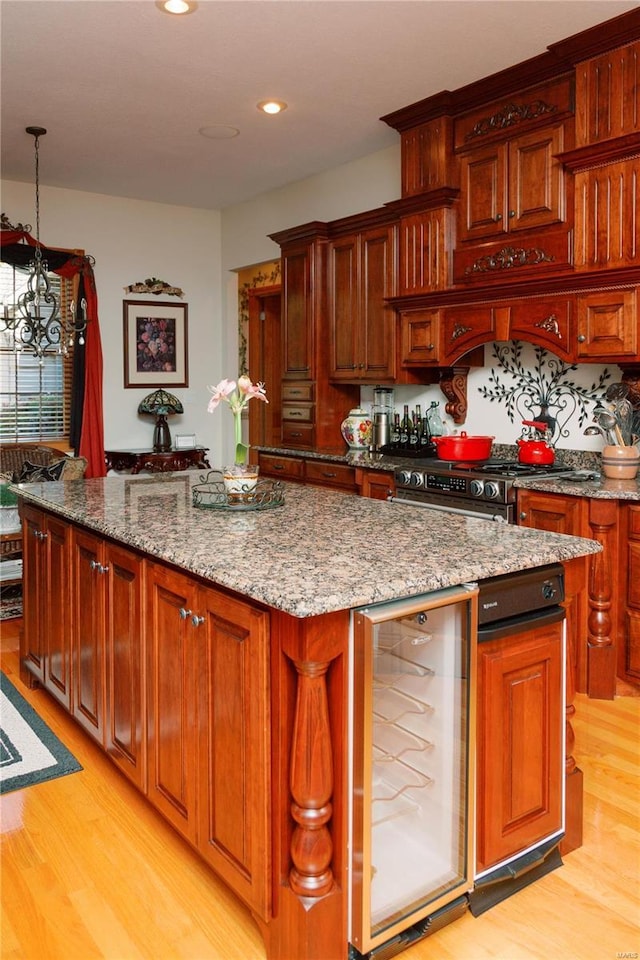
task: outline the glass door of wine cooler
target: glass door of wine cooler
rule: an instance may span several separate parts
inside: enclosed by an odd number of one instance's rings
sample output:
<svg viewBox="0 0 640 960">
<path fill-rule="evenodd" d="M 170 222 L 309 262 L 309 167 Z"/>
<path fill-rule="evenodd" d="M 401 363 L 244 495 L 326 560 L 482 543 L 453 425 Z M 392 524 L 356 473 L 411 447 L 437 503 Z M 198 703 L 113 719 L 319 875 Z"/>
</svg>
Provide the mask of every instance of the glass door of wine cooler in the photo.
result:
<svg viewBox="0 0 640 960">
<path fill-rule="evenodd" d="M 469 891 L 473 883 L 472 838 L 473 759 L 472 732 L 477 610 L 477 587 L 467 585 L 409 599 L 369 607 L 354 612 L 354 654 L 351 840 L 351 942 L 361 954 L 385 942 Z"/>
</svg>

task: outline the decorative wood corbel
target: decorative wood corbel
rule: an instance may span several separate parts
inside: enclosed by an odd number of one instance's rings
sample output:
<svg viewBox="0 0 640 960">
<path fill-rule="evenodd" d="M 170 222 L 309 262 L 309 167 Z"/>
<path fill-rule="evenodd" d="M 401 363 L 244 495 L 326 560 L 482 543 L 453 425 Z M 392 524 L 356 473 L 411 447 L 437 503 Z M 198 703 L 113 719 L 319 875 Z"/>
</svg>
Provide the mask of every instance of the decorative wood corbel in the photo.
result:
<svg viewBox="0 0 640 960">
<path fill-rule="evenodd" d="M 469 366 L 456 366 L 448 368 L 443 368 L 440 372 L 440 389 L 447 399 L 445 411 L 453 420 L 455 424 L 462 424 L 466 422 L 467 406 L 467 381 L 469 370 Z"/>
</svg>

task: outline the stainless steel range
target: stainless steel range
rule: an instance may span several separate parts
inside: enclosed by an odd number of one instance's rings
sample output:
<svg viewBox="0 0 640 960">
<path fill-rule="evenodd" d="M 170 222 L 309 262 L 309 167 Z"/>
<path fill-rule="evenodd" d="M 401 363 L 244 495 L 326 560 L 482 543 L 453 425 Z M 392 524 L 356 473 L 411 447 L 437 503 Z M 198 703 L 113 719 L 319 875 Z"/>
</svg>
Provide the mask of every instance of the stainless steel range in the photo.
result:
<svg viewBox="0 0 640 960">
<path fill-rule="evenodd" d="M 491 460 L 480 462 L 455 462 L 430 459 L 414 461 L 410 466 L 397 467 L 395 471 L 396 496 L 391 498 L 395 503 L 415 505 L 489 519 L 501 522 L 514 523 L 516 494 L 513 481 L 529 477 L 560 476 L 570 476 L 576 471 L 562 464 L 544 465 L 530 465 L 508 460 Z"/>
</svg>

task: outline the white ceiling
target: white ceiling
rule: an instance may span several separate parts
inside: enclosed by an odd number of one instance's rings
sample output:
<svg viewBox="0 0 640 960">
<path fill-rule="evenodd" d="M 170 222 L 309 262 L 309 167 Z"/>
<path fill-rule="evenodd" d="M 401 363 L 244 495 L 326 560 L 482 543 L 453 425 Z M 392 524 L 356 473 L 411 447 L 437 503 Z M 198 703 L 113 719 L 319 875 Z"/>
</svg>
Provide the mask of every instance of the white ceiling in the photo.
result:
<svg viewBox="0 0 640 960">
<path fill-rule="evenodd" d="M 638 6 L 635 2 L 612 0 L 200 0 L 197 11 L 182 18 L 161 13 L 152 0 L 0 0 L 2 178 L 28 182 L 34 179 L 34 140 L 23 131 L 27 125 L 41 125 L 49 131 L 40 141 L 40 183 L 90 192 L 218 210 L 398 143 L 398 134 L 378 118 L 445 89 L 452 90 L 541 53 L 551 44 Z M 204 139 L 197 130 L 212 124 L 232 125 L 241 131 L 234 139 Z M 290 104 L 283 114 L 269 118 L 256 110 L 256 102 L 273 96 Z"/>
</svg>

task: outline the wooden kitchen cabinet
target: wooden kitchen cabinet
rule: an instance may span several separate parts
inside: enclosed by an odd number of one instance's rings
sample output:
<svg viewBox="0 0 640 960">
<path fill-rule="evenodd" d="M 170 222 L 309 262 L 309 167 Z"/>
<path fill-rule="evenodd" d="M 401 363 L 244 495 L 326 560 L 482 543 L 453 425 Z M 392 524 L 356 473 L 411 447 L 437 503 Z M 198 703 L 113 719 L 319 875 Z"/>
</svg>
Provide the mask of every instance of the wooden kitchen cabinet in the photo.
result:
<svg viewBox="0 0 640 960">
<path fill-rule="evenodd" d="M 509 308 L 488 306 L 483 304 L 446 308 L 443 312 L 442 337 L 442 361 L 446 364 L 452 363 L 472 349 L 489 341 L 507 339 Z"/>
<path fill-rule="evenodd" d="M 629 502 L 624 505 L 624 529 L 626 536 L 626 545 L 621 548 L 621 558 L 620 581 L 624 584 L 626 601 L 623 607 L 621 625 L 621 634 L 625 641 L 620 644 L 618 655 L 618 675 L 625 681 L 637 686 L 640 682 L 640 505 Z"/>
<path fill-rule="evenodd" d="M 563 360 L 570 363 L 574 361 L 576 340 L 574 325 L 575 325 L 576 305 L 575 297 L 559 295 L 552 297 L 534 297 L 510 304 L 509 309 L 509 330 L 507 339 L 529 341 L 550 351 Z"/>
<path fill-rule="evenodd" d="M 618 360 L 622 362 L 634 359 L 640 350 L 640 333 L 638 328 L 637 289 L 624 290 L 617 289 L 593 292 L 577 295 L 577 333 L 576 337 L 578 359 L 608 362 Z"/>
<path fill-rule="evenodd" d="M 164 566 L 151 563 L 148 574 L 148 795 L 156 807 L 260 917 L 266 917 L 269 903 L 269 797 L 268 614 Z"/>
<path fill-rule="evenodd" d="M 78 722 L 100 743 L 126 776 L 144 792 L 146 788 L 146 702 L 144 686 L 144 640 L 142 610 L 143 590 L 143 561 L 139 555 L 86 531 L 73 528 L 73 714 Z"/>
<path fill-rule="evenodd" d="M 441 207 L 400 217 L 398 231 L 399 267 L 398 296 L 406 296 L 446 289 L 451 284 L 451 258 L 454 230 L 454 212 L 448 207 Z"/>
<path fill-rule="evenodd" d="M 393 472 L 370 470 L 368 469 L 356 468 L 356 481 L 361 495 L 370 498 L 382 500 L 386 500 L 391 496 L 395 494 L 395 477 Z"/>
<path fill-rule="evenodd" d="M 422 309 L 400 309 L 399 315 L 401 346 L 400 351 L 402 367 L 409 367 L 414 366 L 421 367 L 436 366 L 440 364 L 443 351 L 441 340 L 443 335 L 443 310 L 435 308 L 426 308 Z"/>
<path fill-rule="evenodd" d="M 461 199 L 459 211 L 457 242 L 493 238 L 505 239 L 508 234 L 520 231 L 532 230 L 562 222 L 565 218 L 565 192 L 563 167 L 554 157 L 564 149 L 565 138 L 563 122 L 506 140 L 477 148 L 461 156 Z"/>
<path fill-rule="evenodd" d="M 507 640 L 495 639 L 478 644 L 478 696 L 477 741 L 478 747 L 476 872 L 481 872 L 562 829 L 563 823 L 562 801 L 564 720 L 563 703 L 563 661 L 562 621 L 526 631 Z"/>
<path fill-rule="evenodd" d="M 384 301 L 394 295 L 396 283 L 395 252 L 395 228 L 389 224 L 333 239 L 329 245 L 328 262 L 328 288 L 330 362 L 329 375 L 332 380 L 367 382 L 389 382 L 395 379 L 396 339 L 395 335 L 396 317 L 395 310 Z"/>
<path fill-rule="evenodd" d="M 23 642 L 21 649 L 21 679 L 31 686 L 35 677 L 68 711 L 72 703 L 71 676 L 71 642 L 69 597 L 70 593 L 70 528 L 67 523 L 30 505 L 22 505 L 21 512 L 23 523 L 23 582 L 25 586 L 24 605 Z"/>
<path fill-rule="evenodd" d="M 281 246 L 282 280 L 282 304 L 281 343 L 272 347 L 281 350 L 281 437 L 283 446 L 294 449 L 339 452 L 341 448 L 340 424 L 351 408 L 359 403 L 359 388 L 354 384 L 329 382 L 329 341 L 326 323 L 327 309 L 327 246 L 329 239 L 329 224 L 316 221 L 269 236 Z"/>
</svg>

